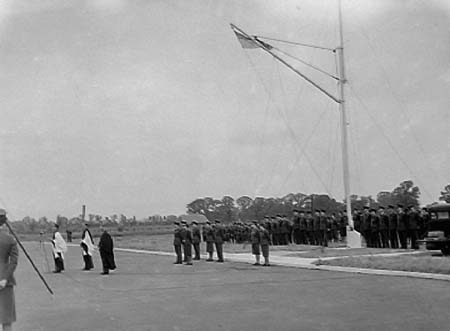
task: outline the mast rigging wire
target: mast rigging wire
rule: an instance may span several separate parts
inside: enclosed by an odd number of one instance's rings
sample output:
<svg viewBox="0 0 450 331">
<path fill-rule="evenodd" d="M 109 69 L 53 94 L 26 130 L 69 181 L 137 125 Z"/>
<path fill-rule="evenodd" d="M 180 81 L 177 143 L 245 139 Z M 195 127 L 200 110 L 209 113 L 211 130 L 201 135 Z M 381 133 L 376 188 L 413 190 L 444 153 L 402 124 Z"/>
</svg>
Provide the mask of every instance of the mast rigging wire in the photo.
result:
<svg viewBox="0 0 450 331">
<path fill-rule="evenodd" d="M 337 51 L 336 50 L 335 48 L 331 48 L 327 47 L 314 45 L 305 43 L 294 42 L 278 39 L 269 37 L 261 36 L 256 36 L 256 35 L 253 37 L 257 38 L 280 42 L 294 45 L 312 48 L 325 50 L 333 52 Z"/>
<path fill-rule="evenodd" d="M 350 84 L 348 84 L 350 88 L 350 89 L 363 108 L 381 133 L 382 135 L 386 140 L 394 152 L 409 172 L 412 177 L 415 177 L 415 179 L 418 179 L 419 177 L 415 175 L 415 174 L 404 159 L 402 157 L 393 144 L 382 128 L 381 126 L 372 115 L 365 104 Z M 430 193 L 426 190 L 425 186 L 421 186 L 423 187 L 423 191 L 427 194 L 430 199 L 433 199 Z M 422 184 L 420 180 L 418 184 Z"/>
<path fill-rule="evenodd" d="M 276 47 L 274 47 L 272 48 L 283 54 L 293 59 L 298 61 L 307 66 L 310 67 L 315 70 L 320 72 L 333 79 L 338 80 L 340 79 L 338 77 L 331 74 L 305 61 L 286 52 Z"/>
</svg>

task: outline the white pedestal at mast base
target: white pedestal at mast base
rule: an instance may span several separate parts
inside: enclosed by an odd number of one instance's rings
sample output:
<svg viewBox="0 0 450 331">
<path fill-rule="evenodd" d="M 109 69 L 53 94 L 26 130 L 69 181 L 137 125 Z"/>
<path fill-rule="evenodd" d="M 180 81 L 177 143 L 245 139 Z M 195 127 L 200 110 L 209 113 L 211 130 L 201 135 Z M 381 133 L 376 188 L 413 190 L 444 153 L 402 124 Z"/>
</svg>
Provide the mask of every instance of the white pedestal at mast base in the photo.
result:
<svg viewBox="0 0 450 331">
<path fill-rule="evenodd" d="M 347 229 L 347 238 L 346 236 L 347 246 L 349 248 L 362 248 L 362 237 L 360 233 L 354 230 L 350 230 L 348 226 Z"/>
</svg>

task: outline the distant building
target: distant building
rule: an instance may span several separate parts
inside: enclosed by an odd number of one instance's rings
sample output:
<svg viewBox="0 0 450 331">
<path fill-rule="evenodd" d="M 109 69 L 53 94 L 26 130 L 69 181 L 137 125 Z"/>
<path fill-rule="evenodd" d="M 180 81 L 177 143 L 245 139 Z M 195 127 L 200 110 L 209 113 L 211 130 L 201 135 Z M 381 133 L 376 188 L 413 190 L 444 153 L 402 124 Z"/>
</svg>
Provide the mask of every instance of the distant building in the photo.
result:
<svg viewBox="0 0 450 331">
<path fill-rule="evenodd" d="M 199 214 L 189 214 L 187 215 L 180 215 L 178 218 L 179 221 L 185 220 L 189 225 L 192 221 L 197 221 L 199 225 L 200 224 L 205 224 L 208 220 L 206 217 L 206 216 Z"/>
</svg>

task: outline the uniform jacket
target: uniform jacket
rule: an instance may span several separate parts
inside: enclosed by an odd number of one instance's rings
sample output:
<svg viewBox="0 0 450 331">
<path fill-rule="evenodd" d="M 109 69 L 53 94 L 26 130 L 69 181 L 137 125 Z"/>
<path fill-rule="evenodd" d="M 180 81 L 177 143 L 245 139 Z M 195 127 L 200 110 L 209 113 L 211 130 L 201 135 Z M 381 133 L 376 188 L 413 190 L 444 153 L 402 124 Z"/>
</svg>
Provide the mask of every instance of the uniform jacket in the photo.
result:
<svg viewBox="0 0 450 331">
<path fill-rule="evenodd" d="M 379 216 L 380 218 L 379 230 L 387 230 L 389 227 L 389 219 L 388 215 L 384 214 L 383 214 Z"/>
<path fill-rule="evenodd" d="M 259 230 L 260 244 L 262 246 L 268 246 L 270 243 L 270 235 L 268 230 L 263 227 L 259 227 L 258 230 Z"/>
<path fill-rule="evenodd" d="M 174 239 L 173 244 L 176 246 L 181 246 L 182 243 L 181 230 L 179 227 L 176 227 L 174 230 Z"/>
<path fill-rule="evenodd" d="M 259 244 L 260 242 L 260 233 L 258 228 L 254 226 L 251 229 L 251 243 L 254 244 Z"/>
<path fill-rule="evenodd" d="M 418 229 L 420 220 L 418 219 L 420 218 L 419 214 L 415 211 L 408 213 L 408 221 L 409 229 L 412 230 L 416 230 Z"/>
<path fill-rule="evenodd" d="M 398 226 L 398 230 L 401 231 L 406 231 L 408 228 L 408 223 L 407 225 L 408 220 L 408 216 L 403 212 L 401 212 L 397 214 Z"/>
<path fill-rule="evenodd" d="M 12 286 L 17 285 L 13 274 L 16 268 L 18 261 L 18 251 L 17 244 L 13 237 L 6 233 L 0 232 L 0 280 L 6 279 L 7 282 L 6 286 Z"/>
<path fill-rule="evenodd" d="M 397 230 L 398 226 L 398 220 L 397 215 L 394 211 L 390 211 L 388 216 L 389 218 L 389 229 L 392 230 Z"/>
<path fill-rule="evenodd" d="M 195 243 L 200 243 L 201 241 L 201 235 L 200 228 L 198 226 L 194 225 L 192 227 L 192 242 Z"/>
<path fill-rule="evenodd" d="M 204 231 L 204 240 L 207 242 L 213 243 L 215 240 L 214 230 L 213 229 L 211 225 L 205 225 L 203 229 Z"/>
<path fill-rule="evenodd" d="M 224 235 L 225 235 L 223 227 L 219 224 L 217 225 L 215 225 L 214 230 L 215 243 L 223 243 L 224 239 Z"/>
</svg>

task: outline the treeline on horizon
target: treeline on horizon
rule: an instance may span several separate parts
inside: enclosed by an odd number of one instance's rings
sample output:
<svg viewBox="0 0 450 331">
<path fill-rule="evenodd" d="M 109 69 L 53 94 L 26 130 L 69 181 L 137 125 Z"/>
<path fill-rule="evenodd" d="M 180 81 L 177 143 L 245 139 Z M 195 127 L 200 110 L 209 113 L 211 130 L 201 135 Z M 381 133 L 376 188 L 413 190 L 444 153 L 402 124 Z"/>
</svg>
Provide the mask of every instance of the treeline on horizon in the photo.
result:
<svg viewBox="0 0 450 331">
<path fill-rule="evenodd" d="M 214 199 L 210 197 L 198 198 L 187 205 L 187 212 L 190 214 L 202 214 L 211 220 L 218 219 L 226 223 L 237 221 L 242 221 L 261 220 L 266 216 L 273 216 L 280 214 L 291 217 L 293 209 L 300 209 L 309 210 L 322 209 L 329 213 L 336 213 L 345 209 L 345 201 L 338 201 L 326 194 L 316 194 L 290 193 L 280 198 L 272 197 L 256 197 L 253 199 L 248 196 L 242 196 L 236 199 L 230 196 L 225 196 L 221 199 Z M 374 199 L 372 196 L 365 196 L 351 195 L 351 204 L 352 208 L 362 209 L 365 205 L 374 208 L 381 206 L 395 205 L 400 204 L 406 206 L 413 205 L 419 208 L 420 189 L 410 179 L 402 182 L 390 192 L 386 191 L 380 191 Z M 450 202 L 450 183 L 444 189 L 439 198 L 440 201 Z"/>
<path fill-rule="evenodd" d="M 236 199 L 230 196 L 225 196 L 221 199 L 215 199 L 210 197 L 198 198 L 187 205 L 187 214 L 200 214 L 211 220 L 218 219 L 225 222 L 260 220 L 266 215 L 271 216 L 279 214 L 284 214 L 290 217 L 294 208 L 309 210 L 318 209 L 323 209 L 330 213 L 337 212 L 345 209 L 345 202 L 337 200 L 325 194 L 290 193 L 280 198 L 276 197 L 256 197 L 242 196 Z M 44 216 L 37 219 L 27 216 L 22 219 L 12 222 L 12 227 L 20 233 L 27 233 L 52 232 L 55 222 L 64 231 L 69 230 L 76 232 L 81 231 L 83 223 L 89 223 L 96 228 L 100 223 L 110 227 L 114 227 L 119 231 L 128 230 L 141 225 L 164 225 L 171 224 L 180 217 L 173 215 L 164 216 L 156 215 L 139 220 L 134 217 L 128 217 L 122 214 L 118 215 L 105 216 L 93 214 L 88 214 L 85 221 L 81 215 L 69 218 L 60 215 L 53 221 Z M 420 190 L 411 180 L 407 180 L 391 191 L 382 191 L 378 193 L 375 199 L 371 196 L 365 196 L 351 195 L 351 207 L 361 209 L 365 206 L 374 207 L 400 204 L 419 206 Z M 447 183 L 438 200 L 450 203 L 450 184 Z"/>
</svg>

